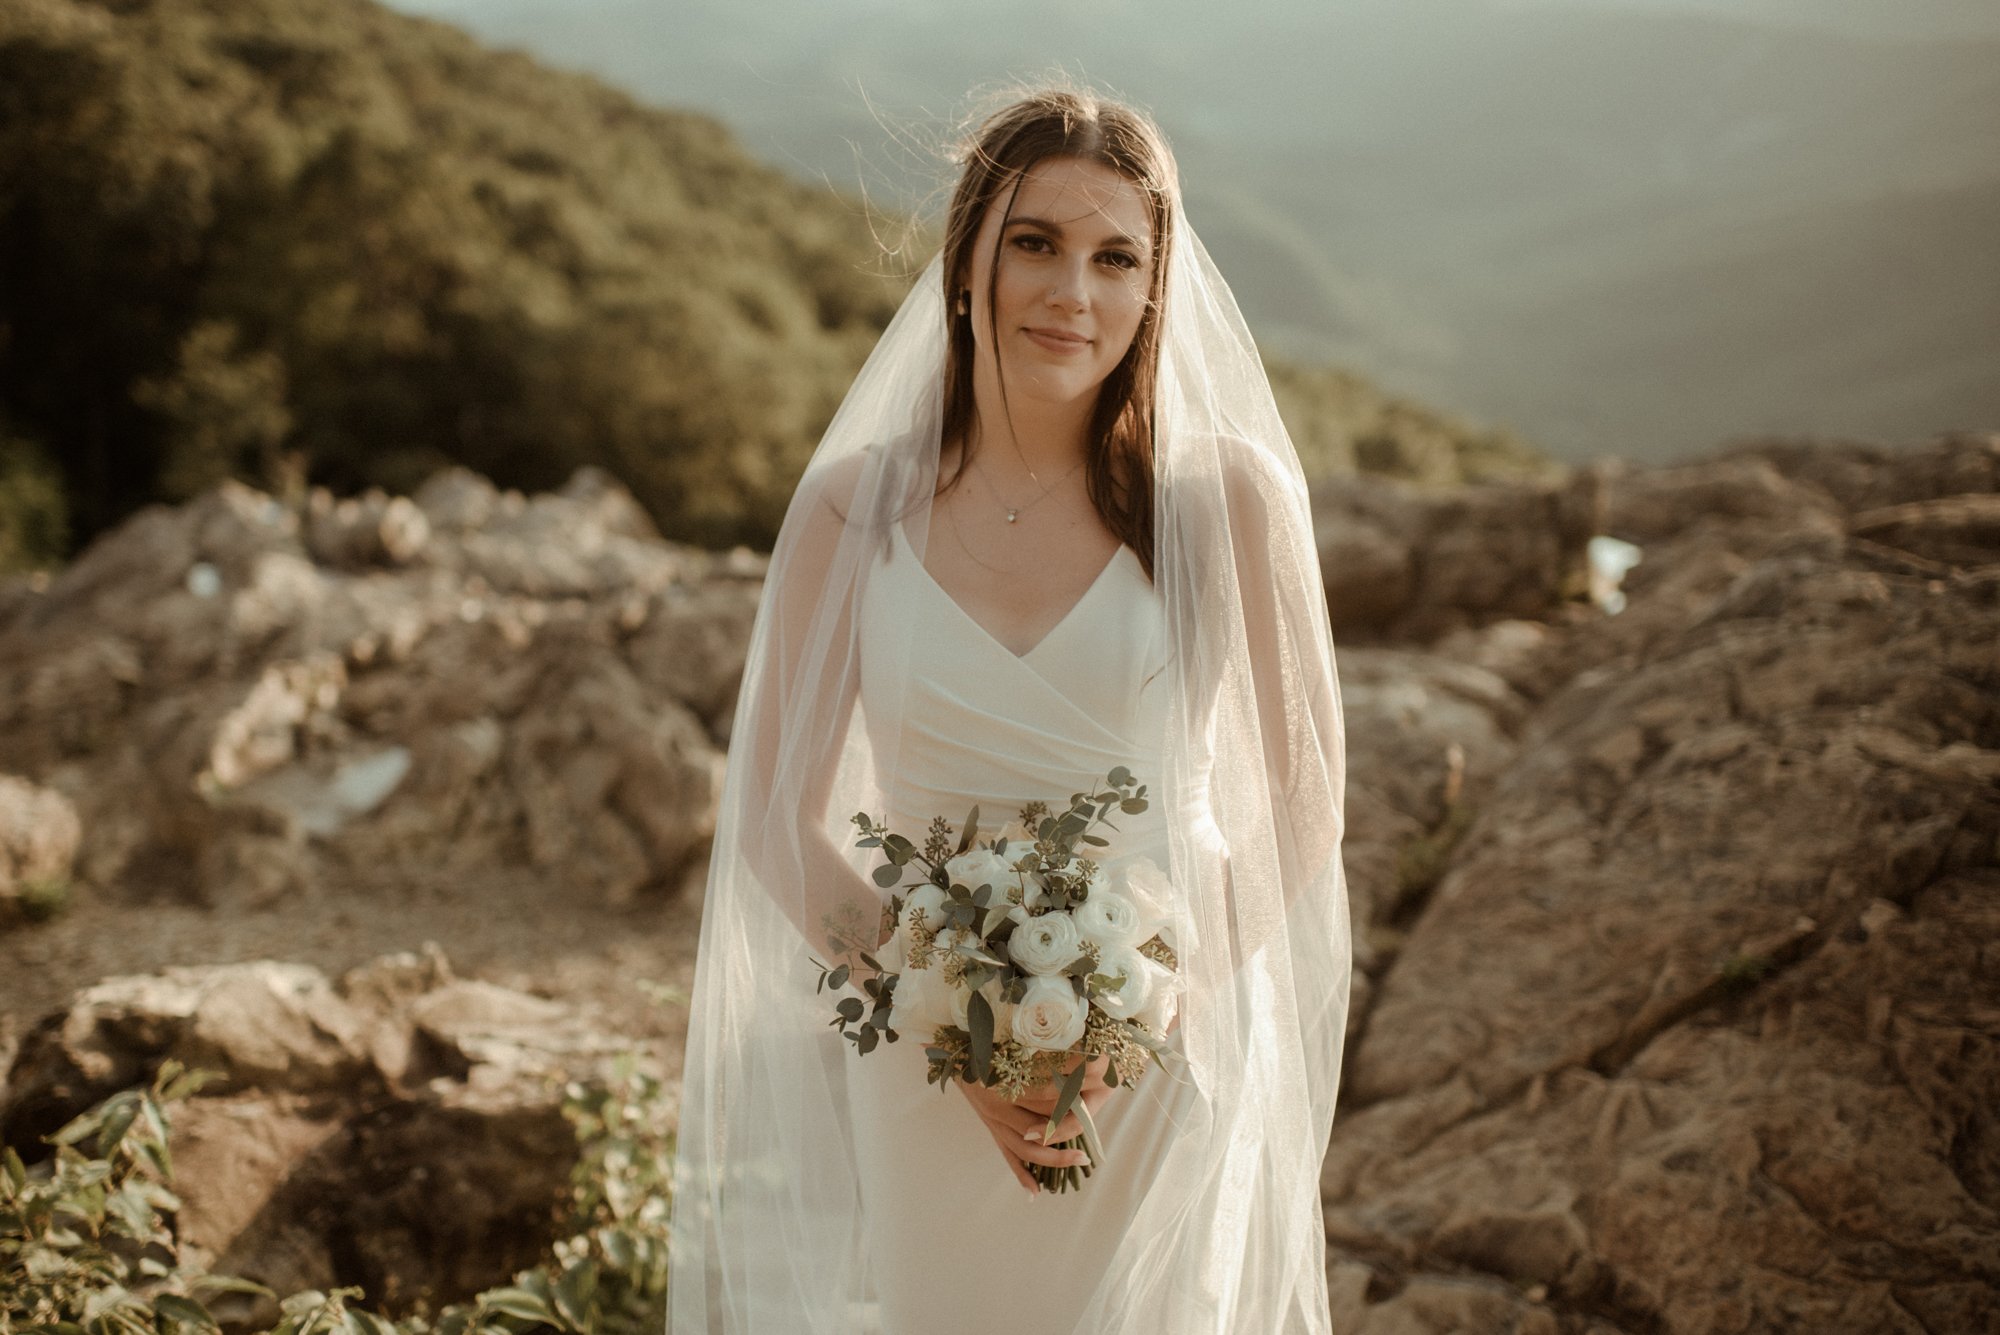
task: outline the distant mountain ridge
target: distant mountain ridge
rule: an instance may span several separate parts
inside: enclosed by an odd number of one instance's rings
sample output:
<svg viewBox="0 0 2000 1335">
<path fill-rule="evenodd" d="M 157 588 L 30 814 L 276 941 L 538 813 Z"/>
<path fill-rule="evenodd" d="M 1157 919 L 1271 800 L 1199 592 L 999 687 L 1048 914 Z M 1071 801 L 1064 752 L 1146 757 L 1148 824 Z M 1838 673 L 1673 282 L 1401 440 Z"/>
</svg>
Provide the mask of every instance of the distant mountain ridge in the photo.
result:
<svg viewBox="0 0 2000 1335">
<path fill-rule="evenodd" d="M 553 8 L 543 0 L 443 1 L 483 33 L 715 111 L 768 159 L 806 176 L 916 199 L 935 183 L 925 145 L 974 84 L 1064 63 L 1150 104 L 1165 121 L 1186 169 L 1190 206 L 1261 338 L 1295 356 L 1336 358 L 1402 391 L 1517 428 L 1568 456 L 1673 457 L 1756 427 L 1894 438 L 2000 422 L 2000 292 L 1985 261 L 1994 247 L 1961 238 L 2000 219 L 1981 211 L 1962 229 L 1948 199 L 1982 203 L 2000 176 L 2000 22 L 1979 23 L 1976 6 L 1749 4 L 1434 3 L 1281 1 L 1245 15 L 1183 0 L 1073 7 L 1048 0 L 950 14 L 914 3 L 830 4 L 772 0 L 752 8 L 614 0 Z M 1837 275 L 1766 246 L 1775 291 L 1816 291 L 1831 281 L 1856 293 L 1854 324 L 1793 323 L 1784 374 L 1759 373 L 1779 311 L 1750 312 L 1727 283 L 1746 232 L 1817 215 L 1859 266 Z M 1940 211 L 1917 222 L 1991 315 L 1970 321 L 1953 301 L 1931 323 L 1897 314 L 1913 341 L 1857 363 L 1854 350 L 1879 341 L 1866 313 L 1909 302 L 1896 277 L 1913 199 L 1928 191 Z M 1604 329 L 1635 330 L 1649 357 L 1609 366 L 1599 354 Z M 1658 327 L 1623 295 L 1686 280 Z M 1941 378 L 1920 361 L 1942 344 L 1951 362 L 1987 360 L 1991 375 Z M 1856 380 L 1871 382 L 1866 412 L 1848 409 Z"/>
<path fill-rule="evenodd" d="M 299 505 L 308 483 L 409 492 L 444 464 L 464 464 L 512 488 L 547 488 L 587 464 L 623 479 L 670 537 L 708 544 L 769 543 L 817 438 L 904 291 L 911 257 L 884 249 L 906 222 L 872 215 L 862 202 L 754 161 L 713 118 L 647 106 L 597 80 L 484 46 L 457 29 L 357 0 L 140 0 L 113 10 L 79 0 L 10 0 L 0 11 L 0 572 L 53 560 L 148 501 L 189 497 L 235 475 Z M 1422 481 L 1544 470 L 1549 462 L 1509 433 L 1476 429 L 1338 372 L 1282 374 L 1284 405 L 1315 472 L 1371 465 Z"/>
</svg>

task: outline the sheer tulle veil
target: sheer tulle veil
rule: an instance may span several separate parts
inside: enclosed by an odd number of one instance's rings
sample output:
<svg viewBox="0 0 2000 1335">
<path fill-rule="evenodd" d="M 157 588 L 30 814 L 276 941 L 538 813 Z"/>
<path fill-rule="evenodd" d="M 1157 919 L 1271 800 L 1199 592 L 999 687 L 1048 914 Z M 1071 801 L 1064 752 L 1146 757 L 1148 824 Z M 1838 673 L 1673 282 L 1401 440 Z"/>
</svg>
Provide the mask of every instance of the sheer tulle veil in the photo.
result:
<svg viewBox="0 0 2000 1335">
<path fill-rule="evenodd" d="M 1192 1106 L 1075 1331 L 1103 1335 L 1328 1332 L 1319 1170 L 1336 1096 L 1350 977 L 1350 930 L 1342 865 L 1344 732 L 1326 605 L 1302 473 L 1238 306 L 1174 199 L 1154 422 L 1154 585 L 1165 610 L 1172 684 L 1164 772 L 1147 778 L 1166 811 L 1186 995 L 1181 1020 Z M 852 816 L 887 812 L 897 773 L 901 712 L 864 724 L 857 716 L 862 656 L 905 656 L 922 625 L 861 639 L 855 609 L 897 523 L 921 556 L 937 474 L 947 319 L 941 263 L 934 259 L 912 288 L 824 435 L 787 512 L 750 642 L 709 878 L 690 1019 L 673 1200 L 670 1335 L 859 1335 L 871 1287 L 843 1045 L 815 988 L 831 935 L 874 938 L 884 899 L 853 841 Z M 1004 1302 L 1009 1278 L 984 1272 L 978 1256 L 938 1256 L 941 1331 L 953 1302 Z"/>
</svg>

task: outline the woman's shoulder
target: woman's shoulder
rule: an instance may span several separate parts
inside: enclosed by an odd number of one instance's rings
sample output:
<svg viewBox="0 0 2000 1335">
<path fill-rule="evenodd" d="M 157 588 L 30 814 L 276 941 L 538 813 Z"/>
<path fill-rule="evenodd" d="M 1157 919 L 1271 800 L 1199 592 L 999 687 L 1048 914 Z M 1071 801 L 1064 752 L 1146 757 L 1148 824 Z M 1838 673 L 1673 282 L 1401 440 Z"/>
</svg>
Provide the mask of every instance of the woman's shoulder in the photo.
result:
<svg viewBox="0 0 2000 1335">
<path fill-rule="evenodd" d="M 1210 496 L 1235 519 L 1261 518 L 1274 509 L 1289 509 L 1307 504 L 1304 480 L 1289 440 L 1264 441 L 1237 433 L 1213 432 L 1193 443 L 1199 456 L 1177 472 L 1190 481 L 1206 475 L 1211 482 L 1184 489 L 1188 499 L 1199 503 L 1203 496 Z"/>
</svg>

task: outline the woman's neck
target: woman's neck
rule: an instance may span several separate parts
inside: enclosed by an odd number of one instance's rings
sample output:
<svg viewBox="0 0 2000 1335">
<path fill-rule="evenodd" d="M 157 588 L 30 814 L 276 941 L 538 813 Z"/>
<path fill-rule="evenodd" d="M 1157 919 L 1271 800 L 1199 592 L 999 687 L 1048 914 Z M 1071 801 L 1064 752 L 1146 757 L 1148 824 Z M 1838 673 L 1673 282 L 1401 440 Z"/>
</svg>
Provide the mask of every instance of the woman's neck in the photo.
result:
<svg viewBox="0 0 2000 1335">
<path fill-rule="evenodd" d="M 1017 394 L 1003 398 L 997 387 L 991 392 L 974 392 L 975 414 L 972 431 L 979 449 L 990 451 L 987 464 L 1009 463 L 1045 480 L 1068 470 L 1086 457 L 1095 396 L 1064 404 L 1027 399 Z"/>
</svg>

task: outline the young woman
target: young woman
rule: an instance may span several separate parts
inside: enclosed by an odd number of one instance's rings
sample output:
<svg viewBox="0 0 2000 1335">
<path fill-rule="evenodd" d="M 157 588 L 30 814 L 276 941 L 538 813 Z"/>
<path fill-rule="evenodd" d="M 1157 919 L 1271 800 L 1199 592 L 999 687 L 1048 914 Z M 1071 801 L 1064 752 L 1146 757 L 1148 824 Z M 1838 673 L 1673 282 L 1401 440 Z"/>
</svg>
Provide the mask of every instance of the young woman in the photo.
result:
<svg viewBox="0 0 2000 1335">
<path fill-rule="evenodd" d="M 1156 127 L 1134 110 L 1084 93 L 1045 90 L 1019 99 L 978 128 L 951 201 L 945 243 L 861 372 L 802 480 L 774 552 L 739 702 L 697 965 L 676 1178 L 672 1333 L 1315 1333 L 1328 1331 L 1318 1173 L 1336 1090 L 1351 957 L 1341 854 L 1344 736 L 1324 599 L 1300 469 L 1235 303 L 1182 216 L 1175 165 Z M 1084 1084 L 1105 1157 L 1077 1193 L 1039 1192 L 1029 1166 L 1079 1163 L 1074 1115 L 1043 1143 L 1053 1089 L 1010 1102 L 978 1084 L 927 1085 L 923 1033 L 861 1055 L 831 1030 L 817 962 L 858 964 L 892 929 L 850 820 L 860 811 L 919 841 L 934 816 L 958 823 L 976 803 L 990 826 L 1034 799 L 1062 805 L 1121 765 L 1149 786 L 1147 811 L 1121 819 L 1102 860 L 1150 857 L 1172 881 L 1167 921 L 1182 990 L 1165 1069 L 1116 1088 L 1091 1068 Z"/>
</svg>

